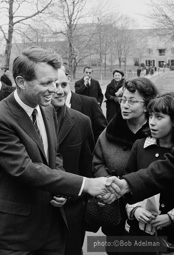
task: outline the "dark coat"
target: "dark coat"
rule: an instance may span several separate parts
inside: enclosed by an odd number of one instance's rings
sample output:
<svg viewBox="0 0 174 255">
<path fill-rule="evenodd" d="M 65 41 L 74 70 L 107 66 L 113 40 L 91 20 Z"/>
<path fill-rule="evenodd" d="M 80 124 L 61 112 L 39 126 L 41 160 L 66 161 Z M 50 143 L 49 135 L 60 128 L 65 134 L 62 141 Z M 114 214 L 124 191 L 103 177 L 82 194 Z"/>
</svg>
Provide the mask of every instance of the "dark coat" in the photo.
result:
<svg viewBox="0 0 174 255">
<path fill-rule="evenodd" d="M 2 82 L 9 86 L 12 86 L 12 83 L 9 77 L 5 74 L 4 73 L 1 77 L 0 81 L 1 79 L 1 83 Z"/>
<path fill-rule="evenodd" d="M 95 141 L 96 142 L 98 138 L 101 133 L 105 128 L 107 126 L 107 122 L 105 117 L 102 111 L 95 98 L 93 98 L 77 94 L 72 92 L 71 103 L 71 108 L 76 110 L 86 115 L 91 119 L 92 127 L 93 132 Z"/>
<path fill-rule="evenodd" d="M 174 180 L 174 147 L 171 152 L 172 153 L 166 153 L 165 156 L 164 160 L 158 160 L 152 163 L 145 169 L 141 169 L 137 172 L 134 172 L 123 176 L 123 178 L 127 180 L 128 183 L 131 190 L 131 191 L 132 192 L 125 196 L 128 203 L 133 203 L 137 202 L 161 192 L 164 190 L 172 192 L 174 192 L 174 184 L 173 186 Z"/>
<path fill-rule="evenodd" d="M 149 146 L 143 149 L 144 145 L 145 139 L 139 139 L 141 140 L 137 140 L 133 146 L 128 162 L 127 168 L 126 169 L 126 173 L 135 172 L 141 169 L 148 167 L 153 161 L 164 159 L 164 154 L 169 152 L 172 150 L 169 148 L 161 147 L 155 144 Z M 159 210 L 162 212 L 159 214 L 165 214 L 174 208 L 174 192 L 170 192 L 170 190 L 165 190 L 160 193 L 160 205 Z M 174 224 L 171 224 L 170 226 L 162 228 L 162 230 L 157 230 L 159 236 L 166 236 L 168 237 L 168 241 L 174 243 Z M 138 235 L 139 232 L 138 221 L 134 219 L 129 221 L 130 229 L 130 230 L 134 235 Z M 137 234 L 136 232 L 137 229 Z"/>
<path fill-rule="evenodd" d="M 58 121 L 61 122 L 59 132 L 57 132 L 59 144 L 59 151 L 63 157 L 63 165 L 66 171 L 79 175 L 88 177 L 92 177 L 92 155 L 94 147 L 94 140 L 89 117 L 75 110 L 69 108 L 65 106 L 66 107 L 62 107 L 57 111 Z M 84 210 L 85 196 L 80 197 L 82 198 L 68 200 L 64 206 L 65 213 L 66 215 L 69 228 L 68 237 L 66 244 L 65 254 L 68 255 L 74 254 L 81 255 L 83 241 L 85 232 L 83 228 L 83 214 Z M 59 110 L 64 111 L 60 121 L 60 114 Z"/>
<path fill-rule="evenodd" d="M 0 91 L 0 101 L 5 98 L 10 94 L 17 88 L 10 86 L 9 86 L 2 82 L 1 81 L 2 85 Z"/>
<path fill-rule="evenodd" d="M 68 174 L 62 169 L 62 161 L 60 157 L 56 157 L 57 151 L 57 140 L 54 122 L 53 112 L 51 107 L 41 107 L 41 110 L 47 134 L 48 142 L 49 163 L 47 161 L 42 143 L 38 135 L 30 118 L 16 101 L 13 93 L 0 102 L 0 156 L 0 223 L 0 249 L 19 250 L 37 250 L 42 248 L 49 237 L 51 239 L 50 228 L 52 226 L 54 234 L 57 238 L 56 247 L 60 253 L 63 253 L 65 242 L 65 220 L 63 208 L 55 208 L 50 203 L 53 195 L 78 196 L 82 184 L 83 178 L 80 176 Z"/>
<path fill-rule="evenodd" d="M 101 105 L 103 100 L 103 96 L 101 88 L 99 82 L 97 80 L 91 79 L 91 81 L 89 82 L 91 82 L 90 86 L 86 87 L 84 83 L 84 78 L 81 79 L 75 82 L 75 93 L 87 96 L 96 98 L 98 103 L 100 104 L 101 107 Z"/>
<path fill-rule="evenodd" d="M 115 79 L 113 79 L 110 84 L 107 85 L 105 94 L 106 102 L 106 116 L 108 123 L 120 109 L 120 104 L 119 104 L 117 96 L 114 94 L 124 85 L 125 81 L 124 79 L 123 79 L 118 82 L 115 81 Z"/>
</svg>

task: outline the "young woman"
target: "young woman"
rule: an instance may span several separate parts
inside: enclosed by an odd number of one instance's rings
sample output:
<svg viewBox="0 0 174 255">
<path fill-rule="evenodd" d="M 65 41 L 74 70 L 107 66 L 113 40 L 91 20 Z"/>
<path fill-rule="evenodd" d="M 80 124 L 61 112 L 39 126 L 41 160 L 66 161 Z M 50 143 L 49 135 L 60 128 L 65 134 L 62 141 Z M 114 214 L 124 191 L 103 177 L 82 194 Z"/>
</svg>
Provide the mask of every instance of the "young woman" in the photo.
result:
<svg viewBox="0 0 174 255">
<path fill-rule="evenodd" d="M 112 175 L 121 176 L 123 175 L 132 146 L 135 141 L 146 136 L 145 132 L 148 128 L 147 113 L 146 107 L 149 101 L 157 95 L 157 91 L 155 85 L 148 79 L 144 77 L 139 77 L 126 82 L 124 86 L 123 93 L 121 98 L 119 98 L 121 111 L 117 113 L 114 117 L 110 122 L 105 130 L 101 134 L 98 139 L 97 143 L 95 147 L 93 159 L 94 173 L 95 177 Z M 127 217 L 126 213 L 125 206 L 122 199 L 120 199 L 120 207 L 122 218 L 120 224 L 115 227 L 108 227 L 102 228 L 103 233 L 109 236 L 121 236 L 124 234 L 125 226 L 125 220 Z M 117 254 L 117 248 L 116 251 L 111 253 L 112 255 Z"/>
<path fill-rule="evenodd" d="M 132 148 L 126 169 L 126 174 L 140 169 L 145 168 L 152 162 L 164 158 L 165 153 L 170 152 L 174 144 L 174 134 L 173 130 L 174 124 L 174 97 L 167 93 L 157 96 L 155 99 L 151 100 L 147 107 L 147 110 L 149 114 L 149 121 L 150 135 L 146 138 L 141 139 L 136 141 Z M 153 235 L 162 236 L 166 236 L 169 243 L 174 243 L 174 226 L 173 222 L 174 218 L 174 194 L 170 190 L 166 191 L 165 190 L 160 193 L 141 202 L 131 205 L 127 204 L 126 208 L 129 220 L 128 220 L 126 225 L 126 229 L 130 235 L 137 236 Z M 172 249 L 168 249 L 168 252 L 174 252 L 174 244 Z M 170 247 L 170 244 L 166 245 Z M 145 254 L 144 252 L 141 254 Z"/>
</svg>

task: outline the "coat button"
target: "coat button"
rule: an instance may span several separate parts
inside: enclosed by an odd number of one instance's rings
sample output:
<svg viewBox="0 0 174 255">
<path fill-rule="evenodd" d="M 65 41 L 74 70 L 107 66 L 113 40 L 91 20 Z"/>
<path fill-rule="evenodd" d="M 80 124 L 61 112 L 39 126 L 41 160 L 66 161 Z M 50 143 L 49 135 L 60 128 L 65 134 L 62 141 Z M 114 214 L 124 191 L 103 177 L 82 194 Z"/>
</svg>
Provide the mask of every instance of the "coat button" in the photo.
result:
<svg viewBox="0 0 174 255">
<path fill-rule="evenodd" d="M 156 153 L 155 156 L 156 158 L 159 157 L 159 153 Z"/>
<path fill-rule="evenodd" d="M 164 208 L 165 206 L 165 204 L 161 204 L 161 207 Z"/>
</svg>

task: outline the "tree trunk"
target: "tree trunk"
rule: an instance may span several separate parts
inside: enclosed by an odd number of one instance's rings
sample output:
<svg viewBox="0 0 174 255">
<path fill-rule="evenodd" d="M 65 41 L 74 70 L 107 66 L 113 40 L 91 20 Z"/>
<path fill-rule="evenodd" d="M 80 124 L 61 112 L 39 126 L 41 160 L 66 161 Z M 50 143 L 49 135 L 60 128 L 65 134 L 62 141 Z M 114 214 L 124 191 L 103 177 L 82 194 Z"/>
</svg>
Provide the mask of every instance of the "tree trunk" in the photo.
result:
<svg viewBox="0 0 174 255">
<path fill-rule="evenodd" d="M 12 46 L 13 30 L 14 32 L 13 26 L 14 28 L 13 19 L 13 1 L 15 0 L 10 0 L 9 3 L 9 19 L 8 30 L 8 34 L 6 40 L 6 44 L 4 58 L 4 66 L 7 68 L 9 68 L 10 63 L 10 59 Z"/>
</svg>

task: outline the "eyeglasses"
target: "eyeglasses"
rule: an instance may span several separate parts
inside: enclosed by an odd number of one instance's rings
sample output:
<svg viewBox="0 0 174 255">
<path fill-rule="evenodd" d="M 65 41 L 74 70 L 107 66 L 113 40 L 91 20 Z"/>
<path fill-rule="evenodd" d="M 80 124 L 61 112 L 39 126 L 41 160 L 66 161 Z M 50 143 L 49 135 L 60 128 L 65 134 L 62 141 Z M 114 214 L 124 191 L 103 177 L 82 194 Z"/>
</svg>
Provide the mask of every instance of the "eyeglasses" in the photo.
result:
<svg viewBox="0 0 174 255">
<path fill-rule="evenodd" d="M 86 72 L 88 71 L 84 72 L 87 74 L 91 74 L 91 72 Z"/>
<path fill-rule="evenodd" d="M 144 103 L 144 100 L 133 99 L 129 99 L 121 97 L 118 98 L 120 104 L 123 103 L 121 104 L 125 104 L 127 101 L 129 105 L 133 105 L 137 103 L 142 102 Z"/>
</svg>

